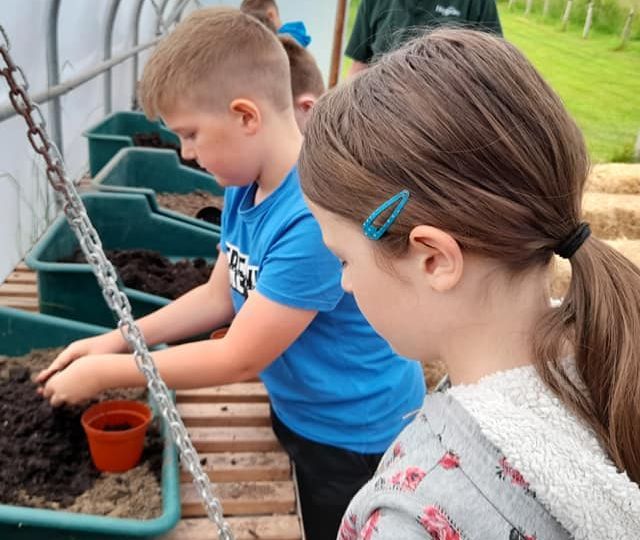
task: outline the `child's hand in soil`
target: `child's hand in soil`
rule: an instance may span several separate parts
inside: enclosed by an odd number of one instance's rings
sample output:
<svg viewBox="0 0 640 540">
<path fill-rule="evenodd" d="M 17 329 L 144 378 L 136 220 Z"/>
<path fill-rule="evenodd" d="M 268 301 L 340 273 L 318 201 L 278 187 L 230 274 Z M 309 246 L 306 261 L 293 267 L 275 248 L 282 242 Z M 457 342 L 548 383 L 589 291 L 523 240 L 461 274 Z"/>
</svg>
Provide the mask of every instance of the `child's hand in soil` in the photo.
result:
<svg viewBox="0 0 640 540">
<path fill-rule="evenodd" d="M 59 354 L 49 367 L 39 373 L 36 378 L 35 382 L 42 385 L 56 373 L 63 370 L 76 360 L 85 356 L 120 352 L 124 344 L 124 340 L 117 334 L 111 333 L 106 334 L 73 342 Z"/>
<path fill-rule="evenodd" d="M 102 356 L 86 356 L 75 361 L 64 369 L 52 375 L 43 387 L 39 391 L 45 399 L 49 400 L 52 406 L 56 407 L 64 404 L 75 405 L 91 399 L 104 390 L 97 366 L 97 362 L 102 362 Z"/>
</svg>

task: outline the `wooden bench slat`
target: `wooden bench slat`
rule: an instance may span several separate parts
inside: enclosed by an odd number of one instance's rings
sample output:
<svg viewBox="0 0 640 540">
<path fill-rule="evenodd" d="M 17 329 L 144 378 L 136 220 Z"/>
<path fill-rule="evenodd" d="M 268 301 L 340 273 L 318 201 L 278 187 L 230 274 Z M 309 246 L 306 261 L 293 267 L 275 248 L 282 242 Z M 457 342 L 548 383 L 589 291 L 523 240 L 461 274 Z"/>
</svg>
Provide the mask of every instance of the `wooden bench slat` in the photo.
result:
<svg viewBox="0 0 640 540">
<path fill-rule="evenodd" d="M 244 403 L 265 402 L 269 401 L 266 389 L 260 381 L 259 383 L 238 383 L 209 388 L 181 391 L 177 393 L 177 399 L 178 403 L 219 403 L 240 402 Z"/>
<path fill-rule="evenodd" d="M 183 420 L 188 427 L 245 426 L 271 426 L 269 407 L 269 403 L 235 403 L 231 402 L 211 404 L 183 403 L 178 405 L 178 409 Z"/>
<path fill-rule="evenodd" d="M 302 538 L 300 521 L 296 515 L 275 515 L 271 516 L 253 516 L 229 517 L 227 521 L 233 532 L 236 540 L 298 540 Z M 163 536 L 158 540 L 219 540 L 215 525 L 209 519 L 195 519 L 183 519 L 174 530 Z"/>
<path fill-rule="evenodd" d="M 23 297 L 28 297 L 32 298 L 37 297 L 37 288 L 35 284 L 23 284 L 5 283 L 0 286 L 0 296 Z"/>
<path fill-rule="evenodd" d="M 39 311 L 39 306 L 37 298 L 18 297 L 12 296 L 0 296 L 0 306 L 10 307 L 23 310 L 36 312 Z"/>
<path fill-rule="evenodd" d="M 7 276 L 5 283 L 20 284 L 37 284 L 37 275 L 35 272 L 15 271 Z"/>
<path fill-rule="evenodd" d="M 226 515 L 232 515 L 294 513 L 296 509 L 295 492 L 293 482 L 257 482 L 235 483 L 221 483 L 215 484 L 214 489 L 216 496 L 220 499 Z M 181 484 L 182 517 L 200 517 L 207 516 L 201 501 L 193 484 Z"/>
<path fill-rule="evenodd" d="M 279 451 L 281 448 L 271 428 L 263 427 L 223 427 L 205 428 L 195 427 L 189 429 L 192 441 L 198 452 L 260 452 Z"/>
<path fill-rule="evenodd" d="M 283 481 L 291 479 L 291 468 L 289 458 L 285 452 L 265 452 L 259 453 L 239 452 L 237 453 L 203 453 L 199 454 L 203 462 L 203 468 L 211 480 L 215 482 L 279 481 Z M 191 475 L 186 471 L 182 471 L 181 478 L 183 482 L 191 482 Z"/>
</svg>

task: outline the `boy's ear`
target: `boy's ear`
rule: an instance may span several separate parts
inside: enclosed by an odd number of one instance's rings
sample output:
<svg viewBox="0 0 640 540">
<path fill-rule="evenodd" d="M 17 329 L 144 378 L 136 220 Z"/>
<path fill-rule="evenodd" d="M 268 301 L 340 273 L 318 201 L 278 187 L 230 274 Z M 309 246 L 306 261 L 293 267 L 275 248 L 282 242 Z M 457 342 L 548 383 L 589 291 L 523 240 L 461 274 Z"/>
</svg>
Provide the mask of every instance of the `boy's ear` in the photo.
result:
<svg viewBox="0 0 640 540">
<path fill-rule="evenodd" d="M 294 106 L 298 109 L 305 113 L 307 113 L 312 109 L 318 99 L 313 95 L 309 93 L 305 93 L 298 96 L 294 99 Z"/>
<path fill-rule="evenodd" d="M 276 30 L 280 28 L 282 26 L 278 10 L 274 7 L 273 6 L 268 8 L 267 8 L 266 12 L 267 18 L 271 20 L 276 27 Z"/>
<path fill-rule="evenodd" d="M 253 101 L 245 99 L 234 99 L 229 106 L 229 110 L 232 116 L 239 122 L 241 126 L 248 134 L 253 135 L 259 130 L 262 120 L 260 111 L 256 104 Z"/>
<path fill-rule="evenodd" d="M 432 289 L 438 292 L 445 292 L 454 288 L 462 279 L 464 264 L 462 251 L 457 241 L 448 233 L 438 228 L 424 225 L 419 225 L 412 230 L 409 236 L 409 251 L 418 265 L 420 273 Z"/>
</svg>

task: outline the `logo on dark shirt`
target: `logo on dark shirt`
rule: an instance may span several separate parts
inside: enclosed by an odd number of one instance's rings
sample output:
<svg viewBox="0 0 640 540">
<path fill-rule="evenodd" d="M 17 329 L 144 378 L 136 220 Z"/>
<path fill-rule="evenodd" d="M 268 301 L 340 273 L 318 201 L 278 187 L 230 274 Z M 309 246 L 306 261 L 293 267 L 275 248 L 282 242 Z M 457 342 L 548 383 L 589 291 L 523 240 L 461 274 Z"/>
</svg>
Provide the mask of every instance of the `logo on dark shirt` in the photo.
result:
<svg viewBox="0 0 640 540">
<path fill-rule="evenodd" d="M 233 289 L 247 298 L 249 291 L 253 290 L 256 286 L 259 268 L 257 266 L 249 265 L 249 255 L 241 253 L 238 247 L 226 242 L 230 285 Z"/>
<path fill-rule="evenodd" d="M 453 6 L 451 6 L 445 7 L 439 4 L 435 6 L 435 11 L 446 17 L 454 16 L 458 18 L 461 14 L 461 12 Z"/>
</svg>

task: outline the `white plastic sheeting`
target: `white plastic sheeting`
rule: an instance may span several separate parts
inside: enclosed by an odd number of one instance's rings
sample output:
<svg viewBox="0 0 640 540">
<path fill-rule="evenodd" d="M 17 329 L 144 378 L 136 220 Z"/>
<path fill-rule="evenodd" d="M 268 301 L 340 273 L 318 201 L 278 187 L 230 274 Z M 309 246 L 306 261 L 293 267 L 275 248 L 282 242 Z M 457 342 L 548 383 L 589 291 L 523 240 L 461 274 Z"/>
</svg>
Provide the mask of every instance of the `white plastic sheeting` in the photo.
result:
<svg viewBox="0 0 640 540">
<path fill-rule="evenodd" d="M 42 159 L 30 149 L 26 135 L 26 124 L 20 116 L 0 122 L 0 281 L 5 277 L 44 231 L 55 213 L 54 199 L 44 174 Z M 101 62 L 103 58 L 104 27 L 110 1 L 61 0 L 58 31 L 60 78 L 62 82 Z M 30 84 L 30 92 L 45 91 L 47 84 L 46 47 L 48 0 L 3 0 L 0 6 L 0 20 L 11 42 L 11 53 L 16 63 L 22 67 Z M 62 132 L 63 148 L 68 170 L 72 178 L 78 178 L 87 168 L 87 146 L 81 134 L 85 128 L 103 117 L 103 77 L 99 76 L 62 97 Z M 131 47 L 132 39 L 131 31 L 135 1 L 123 0 L 115 22 L 113 38 L 113 55 L 120 53 Z M 113 69 L 113 109 L 127 109 L 131 107 L 132 91 L 132 59 Z M 151 2 L 146 0 L 141 17 L 139 42 L 143 43 L 154 38 L 156 16 Z M 8 89 L 4 78 L 0 77 L 0 103 L 6 103 Z M 47 121 L 49 121 L 48 104 L 41 107 Z"/>
<path fill-rule="evenodd" d="M 44 231 L 56 213 L 54 198 L 44 175 L 42 159 L 30 149 L 26 135 L 26 125 L 20 116 L 0 122 L 0 283 Z M 58 31 L 60 83 L 100 63 L 103 59 L 104 28 L 111 0 L 61 0 Z M 3 0 L 0 4 L 0 22 L 9 36 L 13 60 L 24 69 L 32 92 L 44 91 L 47 86 L 47 69 L 46 50 L 47 18 L 50 0 Z M 87 144 L 81 132 L 104 117 L 103 80 L 102 75 L 62 96 L 62 130 L 63 150 L 69 175 L 76 180 L 88 169 Z M 313 40 L 309 50 L 315 55 L 326 80 L 329 74 L 337 0 L 278 0 L 282 21 L 303 20 Z M 132 58 L 112 69 L 112 111 L 130 109 L 133 97 Z M 132 27 L 136 1 L 121 0 L 113 32 L 113 56 L 132 48 Z M 152 0 L 144 0 L 140 22 L 139 43 L 146 43 L 155 37 L 156 13 Z M 241 1 L 195 0 L 187 8 L 187 12 L 196 8 L 196 4 L 239 6 Z M 7 84 L 0 76 L 0 104 L 7 103 Z M 164 11 L 165 17 L 171 13 L 178 0 L 167 0 Z M 139 73 L 149 53 L 144 51 L 140 56 Z M 49 123 L 48 104 L 41 106 L 45 117 Z M 163 0 L 155 0 L 156 5 L 162 6 Z"/>
</svg>

